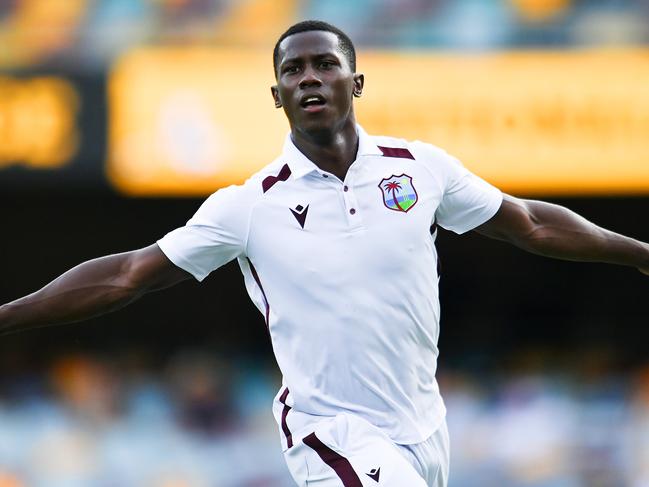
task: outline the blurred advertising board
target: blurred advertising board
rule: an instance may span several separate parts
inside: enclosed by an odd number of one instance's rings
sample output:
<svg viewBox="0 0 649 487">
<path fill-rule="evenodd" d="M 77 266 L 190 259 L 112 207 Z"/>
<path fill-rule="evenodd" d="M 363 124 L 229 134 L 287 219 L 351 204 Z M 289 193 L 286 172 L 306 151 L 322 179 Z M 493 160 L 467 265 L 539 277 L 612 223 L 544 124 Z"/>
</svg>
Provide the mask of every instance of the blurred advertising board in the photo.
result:
<svg viewBox="0 0 649 487">
<path fill-rule="evenodd" d="M 507 191 L 526 194 L 573 195 L 649 194 L 649 50 L 587 51 L 558 52 L 520 52 L 465 55 L 424 53 L 364 52 L 359 55 L 359 70 L 366 75 L 364 96 L 356 102 L 358 119 L 370 133 L 392 135 L 431 142 L 454 154 L 479 175 Z M 108 177 L 119 190 L 130 195 L 203 195 L 228 184 L 240 182 L 279 155 L 288 126 L 281 111 L 274 108 L 269 87 L 274 83 L 270 52 L 253 50 L 156 48 L 131 51 L 116 64 L 109 81 L 110 111 Z"/>
<path fill-rule="evenodd" d="M 4 191 L 26 189 L 66 189 L 106 186 L 102 170 L 102 162 L 105 157 L 105 98 L 104 79 L 97 77 L 82 77 L 66 74 L 36 73 L 32 74 L 0 74 L 0 186 Z"/>
<path fill-rule="evenodd" d="M 391 134 L 432 142 L 458 157 L 473 171 L 506 191 L 525 194 L 572 195 L 649 194 L 649 50 L 634 50 L 495 53 L 469 56 L 446 55 L 365 53 L 361 63 L 367 77 L 364 98 L 358 106 L 359 116 L 372 132 Z"/>
<path fill-rule="evenodd" d="M 116 64 L 109 81 L 109 105 L 110 109 L 108 177 L 120 191 L 133 195 L 200 195 L 212 193 L 216 188 L 239 182 L 275 158 L 281 149 L 288 126 L 281 111 L 275 109 L 270 89 L 273 79 L 271 52 L 227 49 L 144 49 L 130 52 Z"/>
</svg>

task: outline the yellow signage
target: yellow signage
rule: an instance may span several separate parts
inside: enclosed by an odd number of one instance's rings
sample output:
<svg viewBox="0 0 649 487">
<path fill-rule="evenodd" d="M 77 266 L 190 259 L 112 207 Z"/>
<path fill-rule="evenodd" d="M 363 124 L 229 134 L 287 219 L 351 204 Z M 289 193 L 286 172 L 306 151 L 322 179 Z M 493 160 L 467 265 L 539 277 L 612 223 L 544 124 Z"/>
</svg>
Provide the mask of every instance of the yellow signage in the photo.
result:
<svg viewBox="0 0 649 487">
<path fill-rule="evenodd" d="M 61 167 L 68 163 L 77 151 L 79 137 L 76 125 L 76 118 L 79 102 L 75 89 L 68 81 L 55 77 L 15 78 L 0 76 L 0 168 L 14 164 L 22 164 L 32 168 L 47 169 Z"/>
<path fill-rule="evenodd" d="M 212 192 L 219 187 L 243 180 L 257 169 L 270 162 L 279 151 L 288 128 L 281 114 L 274 111 L 270 88 L 272 81 L 271 54 L 254 51 L 191 49 L 167 49 L 137 50 L 125 56 L 116 66 L 109 81 L 109 147 L 108 176 L 117 188 L 128 194 L 147 195 L 164 195 L 175 194 L 198 195 Z"/>
<path fill-rule="evenodd" d="M 460 57 L 447 55 L 366 53 L 362 60 L 367 79 L 364 97 L 358 107 L 359 116 L 373 133 L 395 134 L 434 143 L 461 159 L 468 168 L 506 191 L 529 194 L 584 195 L 633 193 L 649 195 L 649 50 L 623 51 L 530 52 L 492 54 Z"/>
<path fill-rule="evenodd" d="M 649 193 L 649 50 L 614 51 L 524 52 L 471 55 L 417 53 L 367 52 L 359 54 L 359 70 L 367 75 L 364 96 L 356 102 L 357 119 L 371 133 L 423 140 L 445 148 L 481 176 L 508 192 L 531 194 L 596 194 Z M 133 195 L 207 194 L 222 186 L 243 181 L 250 174 L 272 161 L 279 153 L 288 128 L 281 110 L 274 109 L 269 87 L 274 83 L 269 50 L 197 49 L 142 49 L 127 54 L 116 66 L 110 80 L 109 176 L 118 189 Z"/>
</svg>

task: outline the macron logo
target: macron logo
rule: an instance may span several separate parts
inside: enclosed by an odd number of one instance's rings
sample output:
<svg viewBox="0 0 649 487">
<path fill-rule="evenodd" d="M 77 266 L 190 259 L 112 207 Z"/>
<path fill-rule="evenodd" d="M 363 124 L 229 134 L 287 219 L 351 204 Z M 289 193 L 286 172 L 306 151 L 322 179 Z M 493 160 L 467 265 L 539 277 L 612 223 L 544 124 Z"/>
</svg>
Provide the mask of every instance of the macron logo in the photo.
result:
<svg viewBox="0 0 649 487">
<path fill-rule="evenodd" d="M 380 466 L 377 470 L 376 468 L 371 470 L 370 473 L 366 473 L 366 475 L 376 482 L 378 483 L 379 482 L 380 470 Z"/>
<path fill-rule="evenodd" d="M 303 230 L 304 227 L 306 218 L 309 206 L 303 207 L 302 205 L 298 205 L 295 209 L 290 208 L 290 210 L 293 215 L 296 219 L 300 225 Z"/>
</svg>

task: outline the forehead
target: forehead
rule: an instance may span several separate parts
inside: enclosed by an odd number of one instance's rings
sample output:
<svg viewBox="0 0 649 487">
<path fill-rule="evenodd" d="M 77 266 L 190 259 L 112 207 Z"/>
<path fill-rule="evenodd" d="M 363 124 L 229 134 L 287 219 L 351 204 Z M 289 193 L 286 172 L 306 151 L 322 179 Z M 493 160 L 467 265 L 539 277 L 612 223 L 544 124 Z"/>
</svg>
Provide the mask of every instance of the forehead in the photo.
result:
<svg viewBox="0 0 649 487">
<path fill-rule="evenodd" d="M 280 43 L 279 50 L 279 65 L 285 60 L 326 54 L 332 54 L 340 57 L 344 57 L 340 49 L 338 37 L 334 33 L 326 31 L 309 31 L 291 35 L 286 38 Z"/>
</svg>

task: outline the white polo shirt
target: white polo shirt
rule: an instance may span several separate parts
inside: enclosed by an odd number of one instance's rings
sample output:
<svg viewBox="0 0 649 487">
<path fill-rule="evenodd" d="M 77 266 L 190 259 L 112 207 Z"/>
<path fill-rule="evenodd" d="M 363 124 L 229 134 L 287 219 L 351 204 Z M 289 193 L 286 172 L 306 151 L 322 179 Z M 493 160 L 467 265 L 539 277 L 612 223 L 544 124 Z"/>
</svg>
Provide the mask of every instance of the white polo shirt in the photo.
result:
<svg viewBox="0 0 649 487">
<path fill-rule="evenodd" d="M 500 208 L 502 193 L 464 168 L 457 160 L 432 145 L 386 137 L 370 137 L 359 127 L 359 150 L 343 181 L 319 168 L 299 151 L 288 136 L 281 156 L 241 185 L 227 187 L 211 195 L 189 221 L 157 242 L 169 259 L 199 280 L 229 261 L 237 257 L 251 299 L 264 316 L 284 382 L 275 400 L 274 411 L 286 449 L 292 446 L 296 432 L 307 431 L 310 421 L 344 412 L 356 414 L 385 431 L 396 443 L 407 444 L 423 441 L 438 428 L 446 413 L 435 378 L 440 315 L 435 237 L 436 224 L 460 234 L 488 221 Z"/>
</svg>

